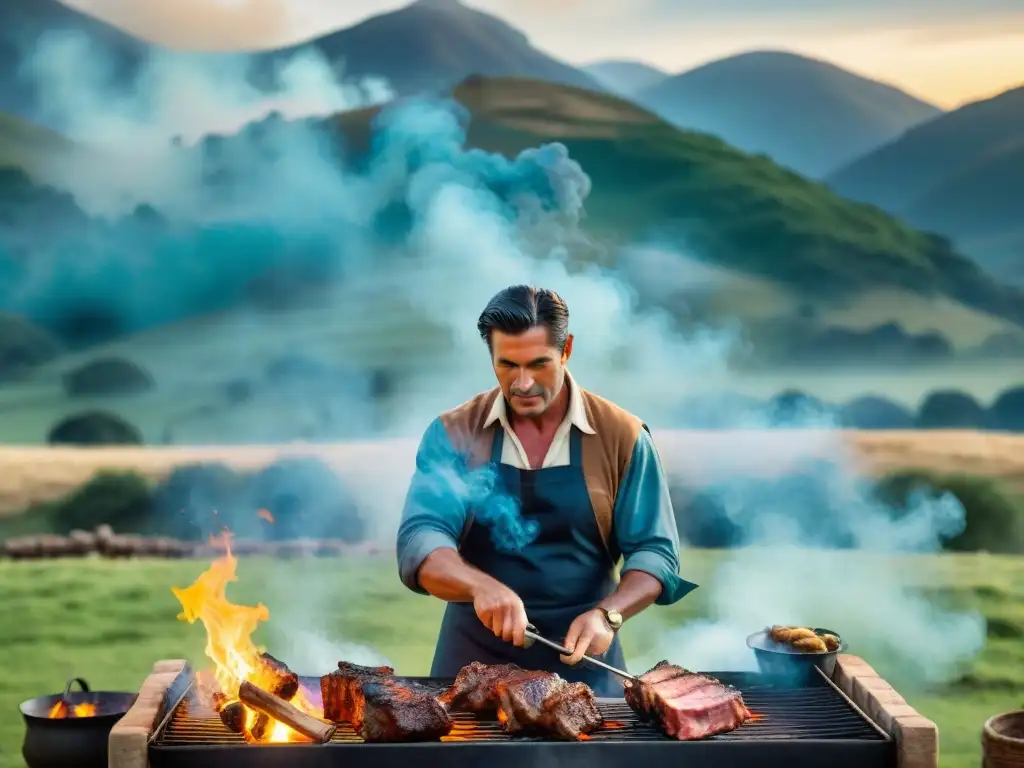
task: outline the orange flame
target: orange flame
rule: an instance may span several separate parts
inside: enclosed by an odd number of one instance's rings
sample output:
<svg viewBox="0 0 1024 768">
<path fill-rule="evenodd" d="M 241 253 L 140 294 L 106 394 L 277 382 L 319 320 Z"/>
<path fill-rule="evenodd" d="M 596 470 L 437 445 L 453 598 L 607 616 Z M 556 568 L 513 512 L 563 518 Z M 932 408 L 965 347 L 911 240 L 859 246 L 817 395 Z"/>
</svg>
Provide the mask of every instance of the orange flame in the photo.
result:
<svg viewBox="0 0 1024 768">
<path fill-rule="evenodd" d="M 97 715 L 97 706 L 92 703 L 80 703 L 70 707 L 62 700 L 55 703 L 46 716 L 50 719 L 85 718 Z"/>
<path fill-rule="evenodd" d="M 271 524 L 275 524 L 275 518 L 269 510 L 265 509 L 261 509 L 257 511 L 257 516 L 262 519 Z"/>
<path fill-rule="evenodd" d="M 177 619 L 191 623 L 202 622 L 207 634 L 206 655 L 214 664 L 213 677 L 221 695 L 219 708 L 238 699 L 239 686 L 244 680 L 265 690 L 272 690 L 277 680 L 275 673 L 260 657 L 261 650 L 252 642 L 252 636 L 259 624 L 269 618 L 269 611 L 261 602 L 254 606 L 235 605 L 226 596 L 226 584 L 239 580 L 236 574 L 237 560 L 231 553 L 229 531 L 218 537 L 211 538 L 211 543 L 224 546 L 225 554 L 216 560 L 187 588 L 170 588 L 183 608 Z M 269 733 L 259 740 L 278 743 L 307 740 L 283 724 L 275 721 Z M 311 715 L 322 717 L 322 713 L 301 690 L 290 700 L 294 706 Z M 251 732 L 259 715 L 247 709 L 246 737 L 255 740 Z"/>
</svg>

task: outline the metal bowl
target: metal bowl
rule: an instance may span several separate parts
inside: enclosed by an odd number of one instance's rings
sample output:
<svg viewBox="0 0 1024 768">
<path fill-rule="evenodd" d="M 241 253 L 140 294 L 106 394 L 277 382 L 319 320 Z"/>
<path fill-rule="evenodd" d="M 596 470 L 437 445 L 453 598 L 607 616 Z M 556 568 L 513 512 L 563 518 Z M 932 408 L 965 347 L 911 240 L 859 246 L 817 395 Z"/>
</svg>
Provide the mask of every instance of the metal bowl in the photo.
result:
<svg viewBox="0 0 1024 768">
<path fill-rule="evenodd" d="M 844 652 L 847 647 L 840 634 L 827 628 L 810 628 L 818 635 L 831 634 L 840 638 L 840 644 L 838 650 L 822 652 L 802 652 L 793 648 L 787 644 L 778 643 L 772 640 L 767 629 L 752 634 L 747 637 L 747 646 L 753 650 L 761 673 L 777 684 L 796 686 L 806 686 L 817 674 L 816 670 L 820 670 L 827 677 L 831 679 L 836 663 L 838 654 Z"/>
</svg>

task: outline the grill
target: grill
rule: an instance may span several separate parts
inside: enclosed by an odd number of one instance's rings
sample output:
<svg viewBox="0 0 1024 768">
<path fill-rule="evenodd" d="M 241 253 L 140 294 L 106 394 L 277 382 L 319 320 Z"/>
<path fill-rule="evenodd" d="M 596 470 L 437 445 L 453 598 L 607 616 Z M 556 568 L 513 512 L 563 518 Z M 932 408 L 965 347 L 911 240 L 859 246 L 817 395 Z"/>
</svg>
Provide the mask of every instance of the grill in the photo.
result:
<svg viewBox="0 0 1024 768">
<path fill-rule="evenodd" d="M 192 673 L 186 668 L 167 691 L 162 708 L 162 721 L 151 738 L 149 756 L 151 768 L 325 768 L 346 765 L 361 768 L 408 768 L 414 761 L 442 760 L 445 768 L 518 768 L 555 765 L 562 768 L 623 768 L 633 761 L 674 768 L 686 761 L 704 761 L 719 768 L 747 768 L 784 764 L 789 768 L 888 768 L 896 764 L 894 742 L 873 723 L 824 675 L 817 676 L 804 688 L 774 687 L 755 673 L 708 673 L 740 690 L 755 719 L 733 732 L 698 741 L 681 742 L 668 738 L 651 725 L 639 721 L 623 700 L 603 699 L 598 702 L 606 723 L 586 741 L 564 742 L 505 735 L 493 717 L 454 712 L 455 729 L 441 741 L 400 744 L 365 744 L 347 724 L 341 724 L 330 744 L 249 744 L 224 726 L 217 715 L 191 695 Z M 451 681 L 432 678 L 404 678 L 442 691 Z M 303 686 L 313 693 L 320 689 L 317 678 L 302 678 Z"/>
</svg>

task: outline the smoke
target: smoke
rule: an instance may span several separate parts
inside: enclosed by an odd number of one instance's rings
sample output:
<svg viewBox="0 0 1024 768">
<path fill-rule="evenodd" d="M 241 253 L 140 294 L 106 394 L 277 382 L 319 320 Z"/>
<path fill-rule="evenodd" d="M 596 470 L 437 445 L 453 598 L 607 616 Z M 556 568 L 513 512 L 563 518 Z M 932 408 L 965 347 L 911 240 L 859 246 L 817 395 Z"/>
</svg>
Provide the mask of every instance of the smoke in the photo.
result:
<svg viewBox="0 0 1024 768">
<path fill-rule="evenodd" d="M 777 430 L 775 438 L 780 452 L 830 456 L 829 461 L 812 460 L 776 476 L 755 478 L 728 471 L 728 466 L 714 468 L 717 479 L 678 513 L 683 539 L 728 548 L 700 591 L 708 616 L 662 635 L 652 651 L 634 662 L 639 669 L 667 657 L 691 668 L 715 670 L 755 670 L 757 661 L 745 642 L 746 636 L 775 624 L 824 628 L 840 633 L 850 652 L 865 656 L 894 679 L 907 684 L 943 683 L 951 679 L 985 646 L 985 620 L 979 613 L 942 608 L 922 590 L 929 584 L 916 573 L 927 556 L 942 552 L 943 544 L 963 532 L 967 517 L 962 505 L 952 494 L 913 493 L 905 506 L 896 508 L 879 497 L 871 482 L 854 472 L 856 463 L 825 415 L 818 418 L 819 431 Z M 747 450 L 738 431 L 734 453 L 739 456 Z M 790 425 L 765 417 L 769 427 Z M 680 553 L 685 577 L 687 552 Z"/>
<path fill-rule="evenodd" d="M 242 60 L 157 54 L 131 92 L 114 86 L 102 60 L 78 38 L 45 38 L 26 70 L 44 86 L 48 116 L 95 150 L 64 168 L 63 183 L 93 219 L 23 219 L 16 234 L 34 246 L 31 260 L 20 259 L 11 239 L 0 254 L 0 307 L 58 330 L 98 315 L 122 332 L 144 332 L 165 324 L 160 334 L 122 343 L 121 351 L 153 373 L 165 401 L 205 402 L 189 419 L 168 420 L 176 440 L 189 441 L 193 426 L 221 443 L 416 435 L 439 413 L 492 384 L 485 348 L 474 331 L 476 316 L 490 295 L 513 283 L 531 283 L 556 288 L 568 302 L 576 338 L 571 368 L 581 383 L 622 404 L 653 425 L 673 423 L 681 399 L 708 377 L 726 371 L 739 343 L 735 329 L 699 327 L 681 333 L 668 315 L 642 299 L 624 275 L 578 264 L 597 249 L 581 227 L 592 181 L 561 144 L 534 147 L 510 158 L 466 147 L 467 114 L 456 104 L 413 100 L 387 105 L 370 126 L 368 147 L 342 136 L 320 117 L 341 108 L 362 106 L 384 95 L 380 87 L 346 90 L 324 61 L 303 53 L 278 73 L 286 88 L 271 98 L 250 86 Z M 752 662 L 741 639 L 769 623 L 807 623 L 836 629 L 855 648 L 874 646 L 928 676 L 941 676 L 977 650 L 983 636 L 977 617 L 944 612 L 907 593 L 903 562 L 881 556 L 898 552 L 933 552 L 963 524 L 963 509 L 948 499 L 924 500 L 902 517 L 875 500 L 854 480 L 855 468 L 826 422 L 815 440 L 825 440 L 838 470 L 812 469 L 816 484 L 780 483 L 772 495 L 724 466 L 715 468 L 722 482 L 708 492 L 722 504 L 744 548 L 729 554 L 703 589 L 713 618 L 666 636 L 661 653 L 690 667 L 743 667 Z M 382 457 L 355 493 L 379 501 L 369 512 L 379 537 L 391 534 L 410 467 Z M 339 588 L 312 577 L 302 581 L 305 599 L 289 607 L 315 624 L 316 612 Z M 675 292 L 672 248 L 666 258 L 645 260 L 646 285 Z M 370 384 L 386 370 L 399 408 L 378 420 Z M 297 656 L 337 661 L 338 650 L 288 630 Z M 873 550 L 879 559 L 815 554 L 809 546 Z M 492 517 L 515 544 L 525 542 L 502 504 Z M 239 381 L 252 386 L 237 404 L 210 394 Z M 456 490 L 467 499 L 479 498 L 489 484 L 469 483 Z M 227 135 L 271 109 L 281 113 Z M 800 434 L 780 429 L 779 446 Z M 310 365 L 280 364 L 300 357 Z"/>
</svg>

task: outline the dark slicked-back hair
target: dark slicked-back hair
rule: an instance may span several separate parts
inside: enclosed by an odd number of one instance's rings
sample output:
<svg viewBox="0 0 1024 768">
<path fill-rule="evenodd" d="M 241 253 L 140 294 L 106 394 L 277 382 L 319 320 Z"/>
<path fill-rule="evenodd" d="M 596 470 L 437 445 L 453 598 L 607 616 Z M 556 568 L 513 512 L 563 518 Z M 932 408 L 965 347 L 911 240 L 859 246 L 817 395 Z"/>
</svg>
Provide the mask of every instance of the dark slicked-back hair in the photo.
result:
<svg viewBox="0 0 1024 768">
<path fill-rule="evenodd" d="M 551 290 L 524 285 L 509 286 L 492 297 L 479 317 L 477 328 L 483 340 L 491 347 L 492 333 L 496 330 L 509 335 L 517 335 L 539 326 L 547 328 L 550 344 L 562 351 L 565 345 L 568 334 L 569 311 L 567 305 L 558 294 Z"/>
</svg>

